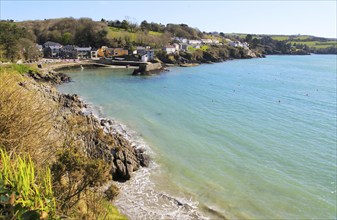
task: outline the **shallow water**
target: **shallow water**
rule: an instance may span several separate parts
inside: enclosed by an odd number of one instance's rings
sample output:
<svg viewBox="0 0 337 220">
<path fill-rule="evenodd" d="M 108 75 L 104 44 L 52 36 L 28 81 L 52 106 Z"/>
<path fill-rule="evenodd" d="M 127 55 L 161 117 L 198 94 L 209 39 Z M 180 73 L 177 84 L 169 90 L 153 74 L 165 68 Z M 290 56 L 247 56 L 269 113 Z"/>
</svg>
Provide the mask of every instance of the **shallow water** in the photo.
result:
<svg viewBox="0 0 337 220">
<path fill-rule="evenodd" d="M 133 185 L 139 184 L 139 180 L 148 181 L 145 198 L 158 198 L 161 193 L 178 199 L 191 208 L 163 214 L 162 218 L 178 218 L 179 211 L 193 213 L 196 207 L 207 215 L 205 207 L 215 210 L 220 214 L 230 218 L 283 219 L 301 218 L 336 219 L 336 55 L 313 55 L 311 56 L 269 56 L 264 59 L 238 60 L 223 63 L 187 68 L 172 68 L 170 72 L 148 77 L 130 76 L 131 70 L 121 70 L 105 68 L 68 72 L 74 82 L 59 86 L 62 92 L 79 94 L 85 101 L 92 103 L 100 108 L 104 116 L 113 117 L 137 133 L 152 148 L 155 171 L 145 170 L 134 178 Z M 145 201 L 143 205 L 134 203 L 135 211 L 141 207 L 145 212 L 165 212 L 165 201 L 159 202 L 164 208 L 153 207 Z M 127 204 L 126 196 L 122 194 L 119 205 Z M 125 212 L 134 213 L 129 206 Z M 142 190 L 131 195 L 142 195 Z M 193 218 L 201 217 L 196 214 Z M 151 189 L 155 196 L 151 196 Z"/>
</svg>

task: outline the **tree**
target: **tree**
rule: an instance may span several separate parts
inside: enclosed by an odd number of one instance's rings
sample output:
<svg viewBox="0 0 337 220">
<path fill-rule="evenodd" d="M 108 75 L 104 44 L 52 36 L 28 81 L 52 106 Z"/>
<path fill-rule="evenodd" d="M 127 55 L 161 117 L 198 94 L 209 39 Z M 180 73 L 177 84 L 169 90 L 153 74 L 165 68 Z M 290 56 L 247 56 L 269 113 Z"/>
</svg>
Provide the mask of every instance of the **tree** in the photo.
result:
<svg viewBox="0 0 337 220">
<path fill-rule="evenodd" d="M 14 61 L 18 59 L 20 55 L 19 50 L 19 45 L 18 43 L 20 38 L 23 38 L 25 35 L 25 30 L 22 28 L 17 27 L 17 25 L 12 23 L 4 22 L 0 22 L 0 31 L 1 29 L 0 36 L 0 46 L 3 50 L 4 58 L 11 61 Z"/>
<path fill-rule="evenodd" d="M 39 59 L 42 55 L 42 54 L 38 49 L 35 43 L 30 40 L 26 38 L 21 38 L 18 43 L 19 45 L 20 51 L 20 55 L 21 59 L 28 61 L 35 61 Z"/>
<path fill-rule="evenodd" d="M 246 34 L 245 41 L 249 43 L 250 42 L 251 42 L 253 38 L 251 34 L 248 34 L 247 36 Z"/>
<path fill-rule="evenodd" d="M 121 28 L 125 29 L 126 30 L 129 28 L 129 24 L 127 20 L 123 20 L 121 23 Z"/>
<path fill-rule="evenodd" d="M 141 22 L 140 26 L 141 30 L 146 31 L 144 30 L 149 30 L 150 28 L 150 24 L 145 20 Z"/>
</svg>

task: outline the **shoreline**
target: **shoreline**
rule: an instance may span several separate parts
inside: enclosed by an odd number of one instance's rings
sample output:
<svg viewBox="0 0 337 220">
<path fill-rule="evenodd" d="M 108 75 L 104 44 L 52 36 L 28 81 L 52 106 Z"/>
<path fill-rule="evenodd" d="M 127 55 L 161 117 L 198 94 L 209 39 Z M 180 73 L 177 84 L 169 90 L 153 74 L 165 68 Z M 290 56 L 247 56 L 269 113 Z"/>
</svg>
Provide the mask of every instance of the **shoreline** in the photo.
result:
<svg viewBox="0 0 337 220">
<path fill-rule="evenodd" d="M 208 215 L 213 216 L 222 217 L 219 219 L 227 219 L 219 213 L 214 216 L 215 211 L 210 207 L 198 207 L 198 203 L 196 200 L 182 192 L 185 196 L 183 197 L 171 195 L 165 191 L 158 191 L 155 188 L 156 183 L 151 180 L 150 177 L 153 172 L 159 172 L 160 167 L 152 158 L 154 153 L 137 132 L 129 128 L 125 125 L 114 118 L 108 117 L 101 112 L 98 106 L 86 101 L 82 98 L 78 98 L 86 107 L 82 108 L 82 112 L 87 115 L 92 115 L 99 121 L 104 131 L 114 135 L 116 134 L 120 135 L 129 142 L 132 147 L 140 151 L 150 157 L 147 166 L 144 166 L 137 170 L 131 175 L 129 180 L 121 182 L 115 182 L 120 189 L 120 194 L 118 195 L 113 203 L 121 213 L 133 219 L 156 219 L 160 218 L 169 219 L 176 219 L 178 215 L 184 219 L 209 219 Z M 158 200 L 165 208 L 157 206 Z M 144 218 L 139 218 L 140 212 Z M 141 206 L 145 203 L 148 203 L 147 206 Z M 212 212 L 206 211 L 204 210 L 213 210 Z M 153 209 L 158 210 L 154 213 Z"/>
</svg>

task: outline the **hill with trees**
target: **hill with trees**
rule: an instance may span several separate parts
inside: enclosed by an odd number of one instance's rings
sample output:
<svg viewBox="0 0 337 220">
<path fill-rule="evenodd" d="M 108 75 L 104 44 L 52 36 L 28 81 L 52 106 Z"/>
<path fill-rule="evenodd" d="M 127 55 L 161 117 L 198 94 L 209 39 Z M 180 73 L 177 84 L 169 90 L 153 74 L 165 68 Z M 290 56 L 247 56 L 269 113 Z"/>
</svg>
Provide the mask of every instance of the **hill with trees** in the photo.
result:
<svg viewBox="0 0 337 220">
<path fill-rule="evenodd" d="M 4 21 L 0 21 L 0 61 L 14 61 L 19 59 L 26 60 L 35 60 L 39 58 L 41 54 L 34 45 L 52 41 L 60 43 L 64 45 L 90 46 L 94 48 L 98 48 L 102 46 L 115 47 L 121 47 L 127 49 L 132 50 L 137 46 L 149 46 L 155 49 L 159 49 L 174 42 L 173 38 L 182 38 L 198 40 L 203 38 L 216 39 L 223 45 L 222 50 L 230 50 L 235 51 L 234 49 L 227 46 L 228 40 L 237 41 L 244 41 L 249 43 L 251 49 L 258 53 L 265 54 L 307 54 L 311 53 L 328 54 L 337 54 L 336 44 L 336 39 L 330 39 L 310 36 L 286 35 L 265 35 L 243 34 L 227 34 L 215 32 L 207 33 L 191 27 L 185 24 L 165 24 L 143 21 L 139 24 L 134 20 L 128 17 L 123 20 L 108 20 L 94 21 L 89 18 L 65 18 L 15 22 L 11 20 Z M 210 45 L 209 50 L 218 50 Z M 196 53 L 193 49 L 190 53 Z"/>
<path fill-rule="evenodd" d="M 224 34 L 224 36 L 235 39 L 239 40 L 243 40 L 249 43 L 252 48 L 258 48 L 264 50 L 266 54 L 307 54 L 311 53 L 322 54 L 337 54 L 337 39 L 333 39 L 306 35 L 267 35 L 245 34 L 234 34 Z"/>
</svg>

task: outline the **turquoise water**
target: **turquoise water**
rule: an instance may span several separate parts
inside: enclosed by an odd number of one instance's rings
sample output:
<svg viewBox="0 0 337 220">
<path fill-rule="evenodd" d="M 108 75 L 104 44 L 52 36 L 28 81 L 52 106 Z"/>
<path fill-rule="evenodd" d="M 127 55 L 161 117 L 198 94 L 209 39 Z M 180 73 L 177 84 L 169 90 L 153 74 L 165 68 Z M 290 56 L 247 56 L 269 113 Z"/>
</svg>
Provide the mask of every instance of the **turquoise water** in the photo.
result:
<svg viewBox="0 0 337 220">
<path fill-rule="evenodd" d="M 336 219 L 336 55 L 312 55 L 310 56 L 269 56 L 263 59 L 238 60 L 189 68 L 174 68 L 160 75 L 146 77 L 130 76 L 132 70 L 102 69 L 88 69 L 68 72 L 74 82 L 59 86 L 62 92 L 79 94 L 84 100 L 100 107 L 104 115 L 115 118 L 137 132 L 148 144 L 155 154 L 153 159 L 160 165 L 162 172 L 152 175 L 157 187 L 170 193 L 182 192 L 198 201 L 200 210 L 207 206 L 230 218 L 280 219 Z"/>
</svg>

